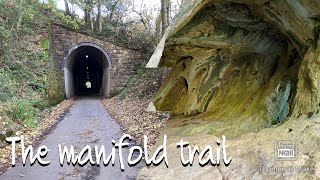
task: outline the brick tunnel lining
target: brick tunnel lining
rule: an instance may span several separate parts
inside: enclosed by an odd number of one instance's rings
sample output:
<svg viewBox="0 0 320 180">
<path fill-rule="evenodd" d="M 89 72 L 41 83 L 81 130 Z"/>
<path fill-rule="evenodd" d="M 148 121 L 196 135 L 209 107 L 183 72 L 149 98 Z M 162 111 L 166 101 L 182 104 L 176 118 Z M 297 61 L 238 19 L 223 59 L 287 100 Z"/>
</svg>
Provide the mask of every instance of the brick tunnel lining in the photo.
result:
<svg viewBox="0 0 320 180">
<path fill-rule="evenodd" d="M 83 43 L 75 46 L 71 48 L 66 56 L 65 55 L 63 70 L 64 68 L 65 94 L 67 99 L 74 97 L 72 96 L 89 95 L 99 95 L 107 97 L 109 96 L 110 82 L 110 68 L 111 64 L 110 58 L 104 49 L 97 45 L 90 43 Z M 88 87 L 88 81 L 90 85 Z"/>
</svg>

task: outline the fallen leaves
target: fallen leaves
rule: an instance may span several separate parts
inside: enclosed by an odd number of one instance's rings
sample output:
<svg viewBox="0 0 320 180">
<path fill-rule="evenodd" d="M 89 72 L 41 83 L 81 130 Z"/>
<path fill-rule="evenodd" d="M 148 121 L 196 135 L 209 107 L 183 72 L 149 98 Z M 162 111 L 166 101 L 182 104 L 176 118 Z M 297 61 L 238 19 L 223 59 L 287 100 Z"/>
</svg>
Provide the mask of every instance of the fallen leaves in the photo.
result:
<svg viewBox="0 0 320 180">
<path fill-rule="evenodd" d="M 158 137 L 161 133 L 166 121 L 170 117 L 169 113 L 165 112 L 149 112 L 145 111 L 151 101 L 153 97 L 160 87 L 163 81 L 165 76 L 169 71 L 168 69 L 141 69 L 141 72 L 136 75 L 132 77 L 131 82 L 134 82 L 122 91 L 119 96 L 114 97 L 110 99 L 106 99 L 102 100 L 102 102 L 106 108 L 110 111 L 113 116 L 119 123 L 122 127 L 123 131 L 131 135 L 136 141 L 136 143 L 141 145 L 143 142 L 143 136 L 147 135 L 149 142 L 150 150 L 154 145 Z"/>
<path fill-rule="evenodd" d="M 82 138 L 87 138 L 94 132 L 91 130 L 85 130 L 78 134 L 78 136 L 80 136 Z"/>
<path fill-rule="evenodd" d="M 110 99 L 105 99 L 102 101 L 104 105 L 111 113 L 120 124 L 123 130 L 134 138 L 137 144 L 143 144 L 143 136 L 147 135 L 149 141 L 150 147 L 153 147 L 164 126 L 167 119 L 169 119 L 169 114 L 162 112 L 147 112 L 144 110 L 148 105 L 150 101 L 150 98 L 146 98 L 140 99 L 137 97 L 131 97 L 121 100 L 118 96 Z"/>
</svg>

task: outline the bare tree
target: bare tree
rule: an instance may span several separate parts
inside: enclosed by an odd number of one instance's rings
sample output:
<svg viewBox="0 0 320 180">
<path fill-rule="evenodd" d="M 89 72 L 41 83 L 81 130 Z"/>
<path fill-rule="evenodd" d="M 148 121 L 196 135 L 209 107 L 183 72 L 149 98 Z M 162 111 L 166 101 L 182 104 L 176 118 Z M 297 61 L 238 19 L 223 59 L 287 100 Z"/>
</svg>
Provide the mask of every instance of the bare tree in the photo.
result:
<svg viewBox="0 0 320 180">
<path fill-rule="evenodd" d="M 101 32 L 101 6 L 102 2 L 99 0 L 97 2 L 97 14 L 94 27 L 94 30 L 98 32 Z"/>
<path fill-rule="evenodd" d="M 71 15 L 69 5 L 67 0 L 64 0 L 65 8 L 65 15 Z"/>
<path fill-rule="evenodd" d="M 161 34 L 161 14 L 160 12 L 157 16 L 156 21 L 156 27 L 155 32 L 156 44 L 159 43 Z"/>
<path fill-rule="evenodd" d="M 84 5 L 83 12 L 84 10 L 84 18 L 86 27 L 91 27 L 92 29 L 91 16 L 93 8 L 93 0 L 85 0 Z"/>
<path fill-rule="evenodd" d="M 161 11 L 162 27 L 162 35 L 163 35 L 165 31 L 169 24 L 169 18 L 170 4 L 170 0 L 161 0 Z"/>
<path fill-rule="evenodd" d="M 110 13 L 109 18 L 110 22 L 112 20 L 116 10 L 118 4 L 120 0 L 115 0 L 114 2 L 110 1 L 109 7 L 110 5 L 109 9 Z"/>
<path fill-rule="evenodd" d="M 84 13 L 84 18 L 86 28 L 87 27 L 91 27 L 91 15 L 93 10 L 94 0 L 68 0 L 72 3 L 75 4 L 80 8 L 82 9 Z"/>
<path fill-rule="evenodd" d="M 140 6 L 139 10 L 136 10 L 134 6 L 132 9 L 132 12 L 136 13 L 139 16 L 140 20 L 140 21 L 143 25 L 145 30 L 149 31 L 150 29 L 149 25 L 150 25 L 151 18 L 150 16 L 150 12 L 148 12 L 148 10 L 144 5 L 144 1 L 142 1 Z"/>
</svg>

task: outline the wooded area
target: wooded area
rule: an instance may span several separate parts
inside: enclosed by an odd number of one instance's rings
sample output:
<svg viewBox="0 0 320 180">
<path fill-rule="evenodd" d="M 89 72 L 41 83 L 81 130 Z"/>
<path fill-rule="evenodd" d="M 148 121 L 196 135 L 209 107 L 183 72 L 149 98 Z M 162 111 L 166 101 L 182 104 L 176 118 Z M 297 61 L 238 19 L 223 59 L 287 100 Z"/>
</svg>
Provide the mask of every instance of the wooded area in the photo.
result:
<svg viewBox="0 0 320 180">
<path fill-rule="evenodd" d="M 49 38 L 50 26 L 53 22 L 67 27 L 72 30 L 82 32 L 94 36 L 99 36 L 110 42 L 123 47 L 139 51 L 147 55 L 151 54 L 156 46 L 164 31 L 173 18 L 180 6 L 181 1 L 158 0 L 159 7 L 151 7 L 146 0 L 135 1 L 131 0 L 12 0 L 10 1 L 0 1 L 0 83 L 3 84 L 0 88 L 0 119 L 3 123 L 0 127 L 0 138 L 11 134 L 22 128 L 29 127 L 36 127 L 41 118 L 42 111 L 53 106 L 47 102 L 46 82 L 47 83 L 49 52 Z"/>
<path fill-rule="evenodd" d="M 160 8 L 148 6 L 148 2 L 142 0 L 137 2 L 133 0 L 64 0 L 64 17 L 70 18 L 73 20 L 79 18 L 79 9 L 83 14 L 83 22 L 80 28 L 100 34 L 107 37 L 115 36 L 117 40 L 128 41 L 122 39 L 125 37 L 136 40 L 134 44 L 142 46 L 146 44 L 149 47 L 153 47 L 147 51 L 152 52 L 161 37 L 181 5 L 181 0 L 175 2 L 168 0 L 159 0 Z M 55 4 L 54 0 L 51 4 Z"/>
</svg>

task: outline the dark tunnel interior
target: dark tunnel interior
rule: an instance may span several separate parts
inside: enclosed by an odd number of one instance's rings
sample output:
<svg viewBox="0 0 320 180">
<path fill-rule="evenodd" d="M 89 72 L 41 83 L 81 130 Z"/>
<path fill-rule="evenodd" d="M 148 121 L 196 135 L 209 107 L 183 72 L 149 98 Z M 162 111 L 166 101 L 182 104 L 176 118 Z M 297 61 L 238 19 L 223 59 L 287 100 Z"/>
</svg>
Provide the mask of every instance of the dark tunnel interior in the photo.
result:
<svg viewBox="0 0 320 180">
<path fill-rule="evenodd" d="M 73 72 L 72 70 L 74 81 L 74 86 L 75 94 L 76 96 L 83 95 L 96 95 L 100 94 L 101 85 L 102 81 L 102 74 L 103 69 L 102 68 L 101 55 L 99 59 L 99 53 L 96 52 L 91 49 L 93 48 L 85 48 L 84 50 L 79 52 L 75 57 L 76 61 L 73 66 Z"/>
<path fill-rule="evenodd" d="M 93 95 L 103 95 L 104 90 L 107 85 L 105 77 L 106 71 L 108 65 L 105 60 L 106 58 L 103 52 L 96 48 L 91 46 L 80 46 L 71 53 L 68 58 L 66 65 L 67 71 L 67 75 L 65 71 L 66 79 L 65 77 L 66 83 L 66 89 L 67 87 L 70 94 L 66 96 L 79 96 L 86 95 L 84 96 Z"/>
</svg>

